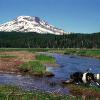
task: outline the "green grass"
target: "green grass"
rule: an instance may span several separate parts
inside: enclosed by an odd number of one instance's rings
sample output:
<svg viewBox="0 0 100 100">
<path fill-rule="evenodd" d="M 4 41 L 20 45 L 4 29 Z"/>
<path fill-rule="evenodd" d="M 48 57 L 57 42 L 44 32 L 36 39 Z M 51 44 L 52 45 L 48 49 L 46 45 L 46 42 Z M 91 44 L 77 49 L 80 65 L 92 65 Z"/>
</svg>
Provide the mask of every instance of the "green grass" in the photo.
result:
<svg viewBox="0 0 100 100">
<path fill-rule="evenodd" d="M 58 95 L 50 93 L 43 92 L 39 91 L 30 92 L 24 91 L 21 89 L 15 86 L 1 85 L 0 86 L 0 100 L 77 100 L 75 96 L 65 95 Z"/>
<path fill-rule="evenodd" d="M 58 49 L 49 49 L 48 52 L 55 53 L 65 54 L 70 55 L 78 55 L 85 56 L 96 57 L 100 57 L 100 49 L 87 49 L 73 48 L 61 48 L 63 49 L 60 48 Z"/>
<path fill-rule="evenodd" d="M 25 63 L 21 65 L 21 69 L 25 72 L 33 73 L 37 73 L 41 74 L 45 73 L 46 69 L 46 67 L 38 61 L 28 61 L 30 62 L 25 62 Z"/>
<path fill-rule="evenodd" d="M 46 66 L 45 68 L 44 63 L 53 63 L 53 65 L 56 61 L 55 58 L 51 57 L 52 56 L 42 55 L 38 55 L 37 54 L 36 59 L 37 60 L 33 61 L 26 62 L 20 66 L 20 68 L 22 72 L 26 72 L 31 74 L 35 74 L 33 73 L 38 74 L 42 74 L 46 72 Z M 49 50 L 46 48 L 2 48 L 1 47 L 0 52 L 8 51 L 12 52 L 15 51 L 25 51 L 34 52 L 32 53 L 37 52 L 44 52 Z M 11 55 L 3 54 L 1 55 L 0 56 L 2 58 L 10 58 L 15 57 L 15 55 Z"/>
<path fill-rule="evenodd" d="M 66 49 L 64 53 L 65 54 L 79 55 L 84 56 L 96 57 L 100 57 L 100 50 L 99 49 L 95 50 L 97 49 Z"/>
<path fill-rule="evenodd" d="M 54 52 L 52 53 L 56 52 L 54 53 L 68 54 L 73 54 L 85 56 L 90 56 L 95 57 L 99 56 L 100 58 L 100 49 L 87 49 L 73 48 L 63 48 L 65 49 L 60 48 L 56 49 L 58 48 L 0 48 L 0 52 L 9 51 L 23 51 L 36 52 Z"/>
<path fill-rule="evenodd" d="M 88 55 L 92 56 L 96 56 L 95 55 L 97 56 L 100 55 L 100 50 L 82 50 L 78 53 L 81 55 L 85 55 L 90 56 Z"/>
<path fill-rule="evenodd" d="M 34 90 L 36 91 L 31 92 L 33 91 L 25 91 L 20 88 L 16 86 L 1 85 L 0 86 L 0 100 L 83 100 L 81 96 L 77 96 L 77 99 L 76 96 L 68 95 L 63 95 L 55 93 L 51 92 L 53 93 L 48 93 L 40 91 Z M 73 92 L 79 93 L 79 91 L 84 91 L 82 90 L 86 91 L 90 91 L 91 89 L 92 93 L 95 91 L 95 90 L 99 92 L 97 93 L 100 93 L 100 89 L 98 88 L 91 88 L 93 87 L 88 88 L 83 86 L 82 88 L 82 86 L 70 85 L 70 86 L 73 90 Z M 94 97 L 90 97 L 86 100 L 95 100 L 96 97 L 95 96 Z"/>
<path fill-rule="evenodd" d="M 0 58 L 15 58 L 16 56 L 17 55 L 12 55 L 4 54 L 0 54 Z"/>
<path fill-rule="evenodd" d="M 44 52 L 48 51 L 48 48 L 0 48 L 0 52 L 13 51 L 23 51 L 36 52 Z"/>
<path fill-rule="evenodd" d="M 13 93 L 11 92 L 17 93 L 21 92 L 19 88 L 15 86 L 2 85 L 0 85 L 0 93 Z"/>
<path fill-rule="evenodd" d="M 43 63 L 55 63 L 56 61 L 54 57 L 42 54 L 39 55 L 38 56 L 37 54 L 36 59 Z"/>
<path fill-rule="evenodd" d="M 53 57 L 41 54 L 39 56 L 37 53 L 36 58 L 36 60 L 31 61 L 23 63 L 20 67 L 21 71 L 29 74 L 38 75 L 44 75 L 51 74 L 49 75 L 53 74 L 46 71 L 46 66 L 44 64 L 48 63 L 53 64 L 56 62 L 55 58 L 53 58 Z"/>
</svg>

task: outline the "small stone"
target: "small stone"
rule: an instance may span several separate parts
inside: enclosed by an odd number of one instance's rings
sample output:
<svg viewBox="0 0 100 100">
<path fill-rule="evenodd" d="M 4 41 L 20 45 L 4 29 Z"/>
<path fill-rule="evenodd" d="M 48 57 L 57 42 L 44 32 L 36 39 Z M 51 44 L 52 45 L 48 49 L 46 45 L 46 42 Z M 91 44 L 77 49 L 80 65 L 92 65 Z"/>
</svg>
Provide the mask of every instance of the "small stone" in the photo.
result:
<svg viewBox="0 0 100 100">
<path fill-rule="evenodd" d="M 56 76 L 51 72 L 46 72 L 45 75 L 47 77 L 51 77 Z"/>
</svg>

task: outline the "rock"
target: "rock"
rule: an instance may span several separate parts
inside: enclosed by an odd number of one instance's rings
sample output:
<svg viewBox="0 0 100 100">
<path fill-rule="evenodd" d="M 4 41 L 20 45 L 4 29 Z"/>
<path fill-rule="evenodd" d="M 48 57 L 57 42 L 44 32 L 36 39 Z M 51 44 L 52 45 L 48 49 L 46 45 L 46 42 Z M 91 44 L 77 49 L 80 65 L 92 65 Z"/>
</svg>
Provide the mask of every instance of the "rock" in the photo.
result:
<svg viewBox="0 0 100 100">
<path fill-rule="evenodd" d="M 47 77 L 51 77 L 56 76 L 51 72 L 45 72 L 45 76 Z"/>
<path fill-rule="evenodd" d="M 35 73 L 37 72 L 33 73 L 33 75 L 39 77 L 43 77 L 43 73 Z"/>
</svg>

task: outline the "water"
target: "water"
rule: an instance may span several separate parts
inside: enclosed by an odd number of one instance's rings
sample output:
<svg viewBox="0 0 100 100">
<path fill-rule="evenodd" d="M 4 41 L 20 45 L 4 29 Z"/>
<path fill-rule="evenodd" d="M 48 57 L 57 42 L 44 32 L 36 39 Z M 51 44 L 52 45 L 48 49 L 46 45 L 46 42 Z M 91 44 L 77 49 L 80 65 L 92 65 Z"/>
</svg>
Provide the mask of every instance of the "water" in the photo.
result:
<svg viewBox="0 0 100 100">
<path fill-rule="evenodd" d="M 69 55 L 54 54 L 52 55 L 56 58 L 57 62 L 57 63 L 61 66 L 57 68 L 53 67 L 49 70 L 53 72 L 54 72 L 56 76 L 54 77 L 61 79 L 68 79 L 71 73 L 72 75 L 72 73 L 77 71 L 86 72 L 86 70 L 91 68 L 91 71 L 90 72 L 96 73 L 100 73 L 100 60 L 98 59 L 84 57 L 76 56 L 72 55 L 74 56 L 71 55 L 67 56 Z"/>
<path fill-rule="evenodd" d="M 47 70 L 51 71 L 52 72 L 56 75 L 55 76 L 51 78 L 41 78 L 32 76 L 30 77 L 31 76 L 26 76 L 10 74 L 0 74 L 0 84 L 6 84 L 15 85 L 20 87 L 28 91 L 29 89 L 29 91 L 40 90 L 48 92 L 50 92 L 64 94 L 71 94 L 70 90 L 69 89 L 62 86 L 61 84 L 62 80 L 65 80 L 70 78 L 70 74 L 74 72 L 79 71 L 85 72 L 87 69 L 91 68 L 91 72 L 96 73 L 100 73 L 100 60 L 98 59 L 84 57 L 68 55 L 54 54 L 48 54 L 54 56 L 56 59 L 58 65 L 59 63 L 59 66 L 57 67 L 47 66 Z"/>
</svg>

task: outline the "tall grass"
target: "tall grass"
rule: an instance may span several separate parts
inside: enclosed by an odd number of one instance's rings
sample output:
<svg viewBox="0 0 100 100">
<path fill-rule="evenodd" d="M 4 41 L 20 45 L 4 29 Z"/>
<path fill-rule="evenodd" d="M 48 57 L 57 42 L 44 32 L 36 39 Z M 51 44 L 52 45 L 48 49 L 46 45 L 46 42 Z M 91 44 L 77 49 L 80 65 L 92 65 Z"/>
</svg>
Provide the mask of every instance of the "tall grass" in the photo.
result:
<svg viewBox="0 0 100 100">
<path fill-rule="evenodd" d="M 38 56 L 37 54 L 36 59 L 43 63 L 55 63 L 56 61 L 54 57 L 42 54 L 39 55 Z"/>
</svg>

